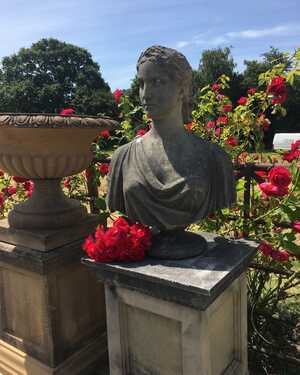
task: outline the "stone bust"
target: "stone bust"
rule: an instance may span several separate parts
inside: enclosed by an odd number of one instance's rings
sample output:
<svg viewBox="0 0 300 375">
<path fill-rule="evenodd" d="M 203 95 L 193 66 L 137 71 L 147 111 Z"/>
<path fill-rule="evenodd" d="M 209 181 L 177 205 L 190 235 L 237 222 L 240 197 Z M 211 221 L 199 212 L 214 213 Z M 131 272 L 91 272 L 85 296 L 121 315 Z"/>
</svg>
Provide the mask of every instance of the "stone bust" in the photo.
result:
<svg viewBox="0 0 300 375">
<path fill-rule="evenodd" d="M 213 212 L 218 209 L 230 206 L 235 200 L 235 189 L 232 165 L 228 156 L 221 148 L 194 135 L 185 129 L 184 124 L 190 121 L 192 92 L 192 69 L 186 58 L 176 50 L 160 46 L 152 46 L 142 53 L 137 64 L 137 70 L 140 86 L 139 92 L 142 105 L 152 119 L 153 125 L 149 132 L 144 135 L 117 149 L 113 155 L 108 180 L 108 194 L 107 198 L 108 206 L 111 211 L 119 211 L 125 213 L 132 222 L 138 222 L 151 226 L 161 232 L 182 229 Z"/>
</svg>

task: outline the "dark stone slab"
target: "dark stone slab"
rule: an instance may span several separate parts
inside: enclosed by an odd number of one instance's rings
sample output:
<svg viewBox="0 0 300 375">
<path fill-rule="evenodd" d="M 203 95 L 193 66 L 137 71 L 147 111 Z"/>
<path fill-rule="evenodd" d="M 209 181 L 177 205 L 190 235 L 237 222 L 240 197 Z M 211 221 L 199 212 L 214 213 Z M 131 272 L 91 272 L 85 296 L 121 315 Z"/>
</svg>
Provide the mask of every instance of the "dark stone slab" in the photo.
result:
<svg viewBox="0 0 300 375">
<path fill-rule="evenodd" d="M 79 224 L 75 226 L 54 230 L 25 230 L 10 228 L 7 219 L 1 220 L 0 223 L 0 241 L 13 245 L 20 246 L 24 246 L 36 250 L 45 252 L 51 250 L 61 247 L 71 242 L 87 237 L 90 233 L 94 232 L 95 228 L 99 223 L 98 215 L 89 215 L 86 219 Z"/>
<path fill-rule="evenodd" d="M 142 262 L 134 263 L 97 263 L 90 259 L 85 258 L 81 261 L 88 266 L 94 269 L 99 280 L 118 286 L 129 288 L 159 298 L 204 310 L 208 306 L 243 272 L 244 272 L 255 254 L 257 245 L 253 242 L 242 240 L 231 240 L 205 233 L 200 233 L 208 240 L 208 250 L 201 255 L 193 258 L 181 260 L 159 260 L 147 258 Z"/>
<path fill-rule="evenodd" d="M 84 253 L 81 247 L 84 240 L 79 240 L 68 244 L 47 252 L 43 252 L 20 246 L 9 244 L 4 242 L 0 242 L 0 262 L 1 262 L 25 269 L 40 274 L 45 274 L 57 268 L 76 260 L 79 262 Z"/>
</svg>

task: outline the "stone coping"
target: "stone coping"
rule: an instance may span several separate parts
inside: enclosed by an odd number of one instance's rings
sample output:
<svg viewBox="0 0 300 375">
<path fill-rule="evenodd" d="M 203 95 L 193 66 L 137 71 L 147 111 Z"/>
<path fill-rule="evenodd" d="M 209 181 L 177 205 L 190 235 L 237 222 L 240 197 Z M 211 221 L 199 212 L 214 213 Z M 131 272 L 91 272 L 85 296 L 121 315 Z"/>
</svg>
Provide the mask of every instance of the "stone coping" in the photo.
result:
<svg viewBox="0 0 300 375">
<path fill-rule="evenodd" d="M 99 263 L 87 258 L 82 259 L 82 262 L 94 270 L 99 280 L 115 285 L 139 291 L 161 299 L 167 300 L 203 310 L 208 307 L 236 278 L 246 270 L 256 251 L 257 244 L 253 242 L 244 240 L 231 240 L 220 237 L 216 235 L 205 233 L 200 233 L 205 237 L 208 242 L 208 250 L 202 255 L 188 259 L 182 260 L 161 260 L 146 258 L 143 262 L 131 263 Z"/>
<path fill-rule="evenodd" d="M 5 128 L 73 128 L 99 128 L 101 131 L 101 128 L 105 127 L 108 129 L 113 129 L 118 123 L 109 117 L 105 116 L 73 115 L 68 116 L 64 115 L 53 114 L 43 113 L 0 113 L 0 127 Z"/>
</svg>

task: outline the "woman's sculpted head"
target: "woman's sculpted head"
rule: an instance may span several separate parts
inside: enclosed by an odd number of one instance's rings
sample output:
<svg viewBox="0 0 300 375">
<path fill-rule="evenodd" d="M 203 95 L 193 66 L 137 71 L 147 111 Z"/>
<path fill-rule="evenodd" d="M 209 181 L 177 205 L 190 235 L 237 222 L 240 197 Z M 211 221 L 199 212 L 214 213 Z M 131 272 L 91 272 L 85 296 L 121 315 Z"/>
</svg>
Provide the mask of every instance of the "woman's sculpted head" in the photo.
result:
<svg viewBox="0 0 300 375">
<path fill-rule="evenodd" d="M 191 111 L 192 109 L 192 68 L 184 55 L 173 49 L 160 46 L 153 46 L 146 49 L 139 58 L 137 64 L 138 75 L 142 69 L 143 64 L 147 63 L 151 63 L 157 66 L 158 72 L 171 80 L 179 88 L 182 93 L 182 112 L 183 122 L 186 123 L 190 122 Z"/>
</svg>

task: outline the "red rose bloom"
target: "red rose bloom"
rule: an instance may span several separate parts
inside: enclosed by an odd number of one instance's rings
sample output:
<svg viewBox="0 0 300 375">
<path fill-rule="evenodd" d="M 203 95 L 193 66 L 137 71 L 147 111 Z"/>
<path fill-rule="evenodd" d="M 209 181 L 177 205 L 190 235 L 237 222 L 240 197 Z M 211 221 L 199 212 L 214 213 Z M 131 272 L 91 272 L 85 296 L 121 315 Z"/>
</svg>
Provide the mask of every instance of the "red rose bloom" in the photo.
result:
<svg viewBox="0 0 300 375">
<path fill-rule="evenodd" d="M 297 220 L 292 223 L 292 228 L 296 231 L 294 232 L 300 233 L 300 220 Z"/>
<path fill-rule="evenodd" d="M 273 251 L 273 247 L 268 243 L 264 241 L 261 241 L 260 246 L 259 244 L 258 250 L 265 256 L 270 256 Z"/>
<path fill-rule="evenodd" d="M 273 95 L 272 104 L 281 104 L 286 100 L 287 96 L 287 89 L 285 83 L 284 77 L 278 76 L 277 76 L 272 79 L 271 83 L 267 88 L 267 93 L 271 94 Z"/>
<path fill-rule="evenodd" d="M 16 195 L 17 190 L 15 186 L 11 186 L 7 188 L 7 194 L 10 196 L 14 195 L 15 193 Z"/>
<path fill-rule="evenodd" d="M 232 136 L 230 137 L 224 142 L 228 145 L 232 147 L 234 147 L 238 145 L 238 140 L 234 137 Z"/>
<path fill-rule="evenodd" d="M 69 177 L 68 177 L 64 179 L 63 183 L 65 188 L 70 189 L 71 188 L 70 179 Z"/>
<path fill-rule="evenodd" d="M 208 121 L 207 126 L 206 124 L 206 129 L 211 129 L 215 128 L 216 123 L 214 122 L 216 121 Z"/>
<path fill-rule="evenodd" d="M 218 118 L 216 122 L 217 125 L 223 124 L 226 125 L 228 124 L 228 117 L 226 116 L 222 116 Z"/>
<path fill-rule="evenodd" d="M 15 182 L 19 183 L 23 183 L 27 181 L 28 181 L 28 179 L 23 177 L 17 176 L 13 176 L 12 178 Z"/>
<path fill-rule="evenodd" d="M 144 136 L 148 131 L 148 129 L 143 128 L 136 131 L 136 136 L 139 137 Z"/>
<path fill-rule="evenodd" d="M 70 116 L 74 114 L 75 114 L 75 109 L 71 108 L 65 108 L 67 109 L 62 109 L 59 114 L 62 116 Z"/>
<path fill-rule="evenodd" d="M 5 199 L 5 195 L 2 193 L 0 193 L 0 207 L 2 208 L 4 204 Z"/>
<path fill-rule="evenodd" d="M 280 262 L 284 262 L 289 260 L 290 254 L 286 251 L 282 250 L 284 251 L 274 251 L 271 253 L 271 257 L 275 260 Z"/>
<path fill-rule="evenodd" d="M 227 113 L 231 111 L 232 109 L 232 105 L 230 104 L 224 104 L 223 108 L 223 112 Z"/>
<path fill-rule="evenodd" d="M 187 131 L 192 131 L 192 129 L 194 125 L 194 124 L 195 123 L 191 122 L 189 123 L 188 123 L 184 125 L 185 129 L 189 130 Z"/>
<path fill-rule="evenodd" d="M 108 130 L 104 130 L 100 132 L 99 135 L 100 137 L 105 138 L 109 138 L 110 136 L 110 132 Z"/>
<path fill-rule="evenodd" d="M 95 239 L 93 236 L 89 236 L 85 241 L 83 245 L 84 251 L 93 259 L 99 262 L 126 261 L 138 261 L 143 260 L 146 251 L 151 245 L 151 233 L 149 228 L 140 224 L 136 224 L 130 225 L 125 218 L 121 217 L 115 220 L 111 228 L 104 230 L 103 226 L 99 226 L 96 230 L 95 235 Z"/>
<path fill-rule="evenodd" d="M 263 193 L 267 197 L 271 196 L 280 197 L 285 196 L 287 193 L 288 195 L 288 187 L 286 186 L 281 187 L 271 184 L 273 183 L 268 182 L 264 182 L 264 183 L 259 184 L 259 187 Z"/>
<path fill-rule="evenodd" d="M 25 191 L 28 191 L 32 190 L 33 192 L 34 186 L 34 182 L 30 180 L 27 181 L 26 180 L 23 184 L 23 188 L 24 186 Z"/>
<path fill-rule="evenodd" d="M 268 175 L 268 176 L 270 183 L 279 187 L 288 187 L 288 186 L 291 182 L 291 175 L 288 169 L 287 168 L 278 166 L 279 167 L 273 167 L 270 171 Z"/>
<path fill-rule="evenodd" d="M 282 159 L 288 161 L 290 163 L 294 160 L 298 159 L 300 156 L 300 151 L 296 150 L 296 151 L 285 152 L 283 155 Z"/>
<path fill-rule="evenodd" d="M 245 97 L 240 97 L 240 98 L 237 103 L 240 105 L 246 105 L 247 103 L 247 98 Z"/>
<path fill-rule="evenodd" d="M 295 152 L 296 151 L 300 151 L 300 140 L 298 140 L 294 142 L 291 144 L 291 151 Z"/>
<path fill-rule="evenodd" d="M 213 83 L 211 87 L 213 91 L 218 92 L 220 90 L 221 86 L 221 85 L 217 83 Z"/>
<path fill-rule="evenodd" d="M 109 163 L 101 163 L 98 165 L 98 169 L 101 174 L 104 175 L 108 174 L 109 170 Z"/>
<path fill-rule="evenodd" d="M 119 103 L 121 98 L 123 95 L 123 91 L 119 89 L 116 89 L 113 93 L 113 95 L 115 99 L 116 103 Z"/>
<path fill-rule="evenodd" d="M 256 93 L 256 89 L 254 88 L 250 88 L 247 90 L 247 94 L 250 95 L 252 95 Z"/>
</svg>

